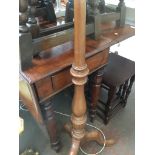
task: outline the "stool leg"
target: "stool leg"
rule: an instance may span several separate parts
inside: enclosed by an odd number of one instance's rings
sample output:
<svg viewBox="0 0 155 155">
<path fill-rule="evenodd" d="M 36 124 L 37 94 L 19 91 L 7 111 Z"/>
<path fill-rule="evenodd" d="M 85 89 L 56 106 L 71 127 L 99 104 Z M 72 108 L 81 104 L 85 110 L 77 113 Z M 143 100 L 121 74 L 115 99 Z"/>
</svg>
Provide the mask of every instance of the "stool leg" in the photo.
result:
<svg viewBox="0 0 155 155">
<path fill-rule="evenodd" d="M 126 92 L 126 94 L 123 101 L 123 107 L 125 107 L 127 102 L 128 97 L 131 92 L 132 87 L 135 80 L 135 75 L 134 75 L 130 78 L 130 82 Z"/>
<path fill-rule="evenodd" d="M 114 88 L 110 88 L 108 92 L 108 97 L 107 104 L 105 108 L 105 122 L 104 120 L 105 124 L 108 124 L 110 117 L 110 113 L 112 109 L 112 104 L 111 106 L 112 102 L 112 101 L 116 93 L 116 87 L 112 87 Z"/>
<path fill-rule="evenodd" d="M 116 94 L 120 99 L 121 96 L 123 87 L 123 83 L 119 88 L 118 92 Z"/>
<path fill-rule="evenodd" d="M 46 102 L 41 105 L 41 110 L 42 108 L 43 115 L 45 122 L 48 133 L 50 137 L 51 145 L 51 146 L 57 153 L 60 150 L 61 146 L 58 136 L 56 125 L 56 123 L 53 110 L 52 105 L 50 101 Z"/>
<path fill-rule="evenodd" d="M 93 122 L 94 122 L 94 121 L 96 114 L 97 103 L 99 98 L 101 85 L 102 84 L 103 72 L 104 68 L 99 69 L 97 72 L 95 72 L 91 78 L 90 88 L 91 92 L 89 93 L 91 93 L 91 97 L 90 110 L 90 121 Z"/>
<path fill-rule="evenodd" d="M 124 101 L 126 93 L 128 87 L 129 79 L 128 80 L 127 79 L 123 85 L 123 89 L 121 97 L 121 101 L 120 101 L 123 107 L 124 107 L 125 101 Z"/>
</svg>

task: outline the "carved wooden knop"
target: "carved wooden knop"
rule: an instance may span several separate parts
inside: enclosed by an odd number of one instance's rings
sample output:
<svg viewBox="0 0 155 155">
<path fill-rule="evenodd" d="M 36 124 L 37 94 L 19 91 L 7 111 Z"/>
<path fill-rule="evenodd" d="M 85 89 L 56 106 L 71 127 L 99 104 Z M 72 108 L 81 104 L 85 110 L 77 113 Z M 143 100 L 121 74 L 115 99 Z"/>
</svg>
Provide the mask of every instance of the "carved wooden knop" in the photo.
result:
<svg viewBox="0 0 155 155">
<path fill-rule="evenodd" d="M 24 70 L 31 66 L 32 64 L 33 49 L 32 42 L 32 37 L 29 31 L 29 29 L 26 24 L 26 23 L 28 19 L 27 11 L 28 7 L 28 0 L 19 0 L 19 55 L 20 59 L 19 57 L 20 63 L 20 70 Z"/>
<path fill-rule="evenodd" d="M 27 28 L 26 23 L 28 19 L 27 13 L 28 5 L 28 0 L 19 0 L 19 32 L 22 33 L 27 33 L 28 31 L 28 26 Z"/>
<path fill-rule="evenodd" d="M 119 0 L 118 7 L 117 5 L 116 11 L 119 12 L 120 12 L 120 20 L 117 21 L 117 26 L 119 27 L 120 26 L 124 26 L 125 24 L 126 10 L 126 8 L 124 0 Z"/>
<path fill-rule="evenodd" d="M 99 0 L 89 0 L 89 2 L 88 3 L 91 9 L 91 14 L 95 15 L 99 14 L 99 8 L 98 10 L 99 4 Z"/>
<path fill-rule="evenodd" d="M 28 20 L 27 25 L 29 28 L 32 35 L 32 38 L 36 38 L 39 34 L 39 24 L 38 26 L 37 21 L 35 17 L 37 2 L 39 0 L 28 0 Z"/>
</svg>

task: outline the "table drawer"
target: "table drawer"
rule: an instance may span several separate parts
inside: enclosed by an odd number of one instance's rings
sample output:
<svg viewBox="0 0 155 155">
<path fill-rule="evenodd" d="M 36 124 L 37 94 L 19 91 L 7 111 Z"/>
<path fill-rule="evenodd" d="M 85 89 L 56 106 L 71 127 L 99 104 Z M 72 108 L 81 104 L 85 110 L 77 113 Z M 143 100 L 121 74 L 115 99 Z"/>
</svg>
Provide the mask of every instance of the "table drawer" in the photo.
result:
<svg viewBox="0 0 155 155">
<path fill-rule="evenodd" d="M 72 78 L 70 72 L 70 68 L 69 68 L 67 69 L 66 69 L 60 72 L 53 76 L 52 77 L 54 91 L 57 91 L 63 88 L 69 84 L 71 83 Z"/>
<path fill-rule="evenodd" d="M 47 77 L 41 80 L 36 82 L 35 85 L 38 97 L 39 97 L 39 100 L 43 100 L 43 99 L 48 97 L 49 96 L 53 93 L 53 89 L 51 77 Z"/>
<path fill-rule="evenodd" d="M 105 49 L 105 50 L 87 59 L 86 62 L 88 66 L 90 72 L 91 72 L 96 69 L 102 66 L 107 63 L 109 54 L 109 49 Z"/>
<path fill-rule="evenodd" d="M 71 81 L 72 79 L 70 72 L 70 68 L 68 68 L 60 72 L 53 76 L 52 77 L 53 86 L 54 92 L 57 91 L 61 90 L 62 89 L 73 82 Z M 107 49 L 97 54 L 92 56 L 93 57 L 88 57 L 90 58 L 86 59 L 86 62 L 90 71 L 91 72 L 96 69 L 105 64 L 106 62 L 107 64 L 109 50 Z"/>
</svg>

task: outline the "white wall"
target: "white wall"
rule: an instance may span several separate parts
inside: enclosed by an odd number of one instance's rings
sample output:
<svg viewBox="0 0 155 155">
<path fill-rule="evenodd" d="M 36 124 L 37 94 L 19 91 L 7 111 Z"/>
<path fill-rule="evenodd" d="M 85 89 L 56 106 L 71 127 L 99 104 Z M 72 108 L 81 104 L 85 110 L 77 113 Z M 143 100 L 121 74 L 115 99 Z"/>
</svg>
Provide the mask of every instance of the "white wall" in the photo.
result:
<svg viewBox="0 0 155 155">
<path fill-rule="evenodd" d="M 135 25 L 135 8 L 133 8 L 127 7 L 126 12 L 126 23 L 131 25 Z"/>
<path fill-rule="evenodd" d="M 124 41 L 120 42 L 120 44 L 117 44 L 111 47 L 110 50 L 112 52 L 118 51 L 118 54 L 131 60 L 135 61 L 136 59 L 136 53 L 137 51 L 135 50 L 136 48 L 135 49 L 136 45 L 135 36 L 132 37 Z"/>
</svg>

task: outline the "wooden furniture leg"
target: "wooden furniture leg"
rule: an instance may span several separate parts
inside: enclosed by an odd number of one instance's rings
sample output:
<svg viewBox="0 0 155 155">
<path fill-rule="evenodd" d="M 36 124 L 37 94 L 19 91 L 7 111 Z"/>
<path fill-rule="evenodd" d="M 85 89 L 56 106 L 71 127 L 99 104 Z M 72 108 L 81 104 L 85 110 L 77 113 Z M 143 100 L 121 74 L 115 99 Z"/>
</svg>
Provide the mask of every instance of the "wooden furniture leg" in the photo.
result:
<svg viewBox="0 0 155 155">
<path fill-rule="evenodd" d="M 39 0 L 28 0 L 28 6 L 29 4 L 28 11 L 28 17 L 27 26 L 28 26 L 30 31 L 32 35 L 32 38 L 34 38 L 38 37 L 40 29 L 38 23 L 37 25 L 37 20 L 35 18 L 36 9 L 37 1 Z"/>
<path fill-rule="evenodd" d="M 119 99 L 121 96 L 123 87 L 123 83 L 119 88 L 118 92 L 116 94 L 118 97 Z"/>
<path fill-rule="evenodd" d="M 86 1 L 84 0 L 74 0 L 74 59 L 73 64 L 71 70 L 71 74 L 73 77 L 72 81 L 74 85 L 74 94 L 72 106 L 72 114 L 71 118 L 72 126 L 72 133 L 71 131 L 72 137 L 72 144 L 69 155 L 77 155 L 80 144 L 81 139 L 84 137 L 85 133 L 86 113 L 86 102 L 84 92 L 84 84 L 85 84 L 87 80 L 87 76 L 89 72 L 85 60 L 85 43 L 86 39 L 85 37 L 86 31 L 85 33 L 86 15 Z"/>
<path fill-rule="evenodd" d="M 106 108 L 105 112 L 106 110 L 105 117 L 105 124 L 108 124 L 110 117 L 110 113 L 112 109 L 112 108 L 111 104 L 115 94 L 116 94 L 116 87 L 112 87 L 114 88 L 110 88 L 108 92 L 108 99 L 106 107 L 104 108 Z"/>
<path fill-rule="evenodd" d="M 61 146 L 61 145 L 57 132 L 56 123 L 53 110 L 52 105 L 53 104 L 49 101 L 46 102 L 41 105 L 41 108 L 45 122 L 49 136 L 50 136 L 51 146 L 57 153 L 60 150 Z"/>
<path fill-rule="evenodd" d="M 119 98 L 121 98 L 121 102 L 124 108 L 125 106 L 124 102 L 125 103 L 124 97 L 125 99 L 126 92 L 128 87 L 129 79 L 128 80 L 127 79 L 123 85 L 123 88 L 121 97 Z"/>
<path fill-rule="evenodd" d="M 135 75 L 134 75 L 130 78 L 130 82 L 128 88 L 127 88 L 125 96 L 123 100 L 123 107 L 125 107 L 127 102 L 128 97 L 131 92 L 131 89 L 133 84 L 135 80 Z"/>
<path fill-rule="evenodd" d="M 97 72 L 95 72 L 91 79 L 91 84 L 90 89 L 91 87 L 90 91 L 91 89 L 91 96 L 90 111 L 90 121 L 93 122 L 94 122 L 94 121 L 96 114 L 97 103 L 99 98 L 101 86 L 102 83 L 103 73 L 104 68 L 99 69 Z"/>
</svg>

